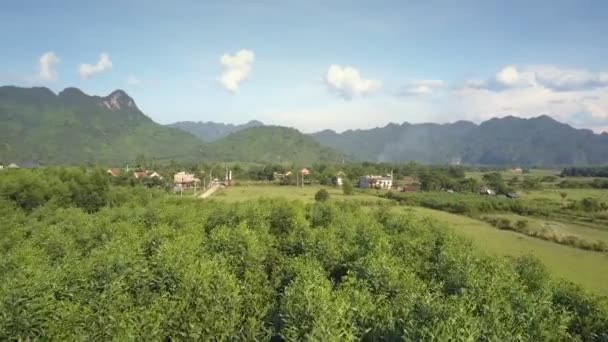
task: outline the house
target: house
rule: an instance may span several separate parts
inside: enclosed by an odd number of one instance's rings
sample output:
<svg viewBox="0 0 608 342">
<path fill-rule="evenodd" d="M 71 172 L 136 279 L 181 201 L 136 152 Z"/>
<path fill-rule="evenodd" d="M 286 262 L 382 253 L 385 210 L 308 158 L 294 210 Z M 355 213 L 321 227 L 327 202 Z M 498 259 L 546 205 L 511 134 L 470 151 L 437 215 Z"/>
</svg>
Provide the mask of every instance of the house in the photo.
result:
<svg viewBox="0 0 608 342">
<path fill-rule="evenodd" d="M 181 187 L 189 187 L 194 186 L 201 181 L 197 178 L 193 175 L 195 174 L 190 174 L 183 171 L 174 175 L 174 182 L 176 186 Z"/>
<path fill-rule="evenodd" d="M 343 185 L 345 176 L 345 173 L 341 171 L 338 171 L 336 175 L 336 184 L 339 188 L 340 187 Z"/>
<path fill-rule="evenodd" d="M 137 179 L 143 179 L 148 177 L 148 174 L 146 172 L 140 171 L 135 171 L 137 172 L 133 172 L 133 177 Z"/>
<path fill-rule="evenodd" d="M 480 194 L 483 195 L 487 195 L 492 196 L 496 195 L 495 191 L 485 186 L 480 189 Z"/>
<path fill-rule="evenodd" d="M 15 163 L 12 163 L 8 165 L 8 168 L 11 169 L 16 169 L 20 167 Z"/>
<path fill-rule="evenodd" d="M 300 174 L 303 176 L 307 176 L 311 174 L 309 173 L 311 173 L 309 169 L 305 168 L 303 168 L 300 170 Z"/>
<path fill-rule="evenodd" d="M 118 168 L 112 168 L 107 170 L 108 175 L 112 176 L 113 177 L 119 177 L 121 173 L 121 170 Z"/>
<path fill-rule="evenodd" d="M 511 172 L 519 174 L 522 174 L 523 173 L 523 169 L 518 167 L 516 168 L 511 169 Z"/>
<path fill-rule="evenodd" d="M 156 172 L 152 171 L 146 171 L 148 175 L 149 178 L 157 178 L 162 180 L 164 178 L 161 175 Z"/>
<path fill-rule="evenodd" d="M 4 167 L 4 165 L 2 164 L 0 164 L 0 169 L 1 171 Z"/>
<path fill-rule="evenodd" d="M 369 176 L 363 176 L 359 178 L 359 187 L 362 188 L 391 189 L 393 181 L 392 177 L 368 175 Z"/>
</svg>

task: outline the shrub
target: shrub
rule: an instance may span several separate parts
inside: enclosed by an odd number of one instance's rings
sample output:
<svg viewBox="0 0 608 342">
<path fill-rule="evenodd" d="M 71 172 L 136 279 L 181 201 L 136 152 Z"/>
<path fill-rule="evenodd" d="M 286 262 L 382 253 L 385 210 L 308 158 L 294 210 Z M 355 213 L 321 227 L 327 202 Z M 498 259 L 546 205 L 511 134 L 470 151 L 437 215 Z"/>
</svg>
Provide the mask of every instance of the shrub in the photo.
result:
<svg viewBox="0 0 608 342">
<path fill-rule="evenodd" d="M 352 195 L 354 191 L 353 189 L 353 185 L 348 180 L 344 180 L 343 184 L 342 185 L 343 194 L 346 195 Z"/>
<path fill-rule="evenodd" d="M 315 193 L 315 201 L 321 202 L 326 201 L 330 198 L 328 191 L 324 189 L 321 189 Z"/>
</svg>

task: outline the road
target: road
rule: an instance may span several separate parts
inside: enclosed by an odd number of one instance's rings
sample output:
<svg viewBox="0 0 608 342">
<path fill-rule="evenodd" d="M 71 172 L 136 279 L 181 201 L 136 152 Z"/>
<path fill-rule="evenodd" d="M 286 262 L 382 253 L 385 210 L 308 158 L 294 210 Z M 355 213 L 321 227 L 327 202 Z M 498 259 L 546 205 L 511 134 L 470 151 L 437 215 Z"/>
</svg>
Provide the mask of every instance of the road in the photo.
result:
<svg viewBox="0 0 608 342">
<path fill-rule="evenodd" d="M 204 199 L 210 196 L 218 190 L 219 190 L 221 186 L 219 183 L 215 183 L 204 192 L 200 195 L 199 194 L 198 198 Z"/>
</svg>

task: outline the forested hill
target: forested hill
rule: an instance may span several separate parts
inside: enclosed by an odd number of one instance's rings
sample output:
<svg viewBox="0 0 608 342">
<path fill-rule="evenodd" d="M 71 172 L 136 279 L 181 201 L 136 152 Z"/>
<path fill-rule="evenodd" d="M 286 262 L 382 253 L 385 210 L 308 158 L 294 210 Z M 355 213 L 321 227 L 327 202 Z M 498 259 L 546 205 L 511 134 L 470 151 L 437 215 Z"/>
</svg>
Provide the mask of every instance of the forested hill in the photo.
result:
<svg viewBox="0 0 608 342">
<path fill-rule="evenodd" d="M 458 161 L 468 164 L 503 165 L 549 165 L 600 164 L 608 162 L 608 134 L 594 134 L 591 130 L 576 129 L 555 120 L 548 116 L 525 119 L 510 116 L 503 118 L 495 118 L 477 125 L 471 122 L 461 121 L 450 124 L 390 124 L 384 127 L 365 130 L 351 130 L 339 133 L 329 130 L 322 131 L 311 135 L 319 142 L 345 153 L 358 160 L 377 161 L 416 161 L 426 163 L 441 164 Z"/>
<path fill-rule="evenodd" d="M 256 120 L 253 120 L 243 124 L 238 125 L 212 122 L 199 122 L 187 121 L 175 122 L 166 126 L 176 128 L 183 130 L 192 134 L 206 142 L 211 142 L 224 137 L 232 133 L 240 131 L 248 128 L 264 126 L 264 123 Z"/>
<path fill-rule="evenodd" d="M 270 162 L 292 162 L 306 164 L 310 164 L 318 162 L 338 163 L 345 159 L 344 155 L 330 148 L 323 146 L 310 137 L 292 128 L 276 126 L 263 126 L 250 128 L 234 133 L 207 145 L 203 153 L 203 158 L 210 160 L 235 161 Z"/>
<path fill-rule="evenodd" d="M 133 159 L 139 154 L 160 159 L 180 159 L 189 157 L 199 153 L 201 142 L 189 133 L 157 124 L 139 110 L 134 100 L 122 90 L 116 90 L 106 97 L 90 96 L 75 88 L 68 88 L 57 94 L 46 88 L 23 88 L 6 86 L 0 88 L 0 162 L 8 163 L 13 162 L 26 165 L 51 164 L 68 164 L 88 162 L 119 162 Z"/>
</svg>

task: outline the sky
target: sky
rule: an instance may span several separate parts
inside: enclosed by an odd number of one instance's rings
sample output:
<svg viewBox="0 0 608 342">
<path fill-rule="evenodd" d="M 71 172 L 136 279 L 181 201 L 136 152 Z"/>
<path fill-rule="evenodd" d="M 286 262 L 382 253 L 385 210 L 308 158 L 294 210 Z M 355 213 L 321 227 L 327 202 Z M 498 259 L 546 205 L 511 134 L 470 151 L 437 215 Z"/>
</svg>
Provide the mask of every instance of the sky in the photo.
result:
<svg viewBox="0 0 608 342">
<path fill-rule="evenodd" d="M 43 0 L 0 1 L 0 85 L 44 86 L 58 92 L 67 87 L 77 87 L 92 95 L 106 95 L 121 88 L 134 98 L 141 110 L 160 124 L 189 120 L 240 123 L 255 119 L 271 124 L 291 126 L 306 132 L 378 127 L 393 122 L 452 122 L 460 120 L 480 121 L 509 115 L 531 117 L 546 114 L 579 128 L 608 132 L 608 2 L 603 0 L 473 1 L 355 1 L 291 1 L 243 1 Z"/>
</svg>

